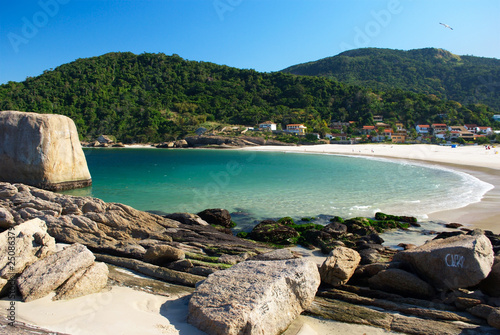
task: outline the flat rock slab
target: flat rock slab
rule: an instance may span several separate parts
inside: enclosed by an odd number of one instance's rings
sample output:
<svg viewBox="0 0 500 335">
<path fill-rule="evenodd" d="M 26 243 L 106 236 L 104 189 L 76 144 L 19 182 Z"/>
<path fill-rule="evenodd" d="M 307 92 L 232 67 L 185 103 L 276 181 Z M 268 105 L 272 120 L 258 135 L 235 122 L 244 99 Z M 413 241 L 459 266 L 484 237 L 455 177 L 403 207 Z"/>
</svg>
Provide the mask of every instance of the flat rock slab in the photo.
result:
<svg viewBox="0 0 500 335">
<path fill-rule="evenodd" d="M 62 285 L 57 291 L 56 295 L 52 300 L 60 300 L 77 298 L 85 295 L 99 292 L 106 286 L 108 278 L 109 272 L 107 265 L 105 263 L 95 262 L 89 267 L 78 271 Z"/>
<path fill-rule="evenodd" d="M 276 261 L 246 261 L 238 264 L 226 270 L 213 273 L 201 284 L 197 288 L 190 301 L 189 306 L 188 322 L 209 334 L 229 335 L 236 334 L 279 334 L 284 331 L 295 318 L 312 303 L 320 283 L 320 276 L 316 264 L 306 259 L 292 259 Z"/>
<path fill-rule="evenodd" d="M 419 247 L 413 249 L 402 251 L 395 255 L 394 261 L 402 261 L 411 264 L 421 276 L 438 288 L 445 289 L 449 289 L 464 288 L 476 285 L 488 276 L 492 268 L 494 257 L 492 245 L 489 239 L 485 235 L 479 234 L 477 235 L 463 235 L 442 239 L 433 240 Z"/>
<path fill-rule="evenodd" d="M 80 269 L 90 267 L 95 259 L 94 255 L 84 246 L 80 244 L 74 244 L 61 251 L 51 255 L 32 264 L 21 274 L 17 280 L 18 287 L 24 301 L 27 302 L 43 297 L 60 286 L 69 278 Z"/>
</svg>

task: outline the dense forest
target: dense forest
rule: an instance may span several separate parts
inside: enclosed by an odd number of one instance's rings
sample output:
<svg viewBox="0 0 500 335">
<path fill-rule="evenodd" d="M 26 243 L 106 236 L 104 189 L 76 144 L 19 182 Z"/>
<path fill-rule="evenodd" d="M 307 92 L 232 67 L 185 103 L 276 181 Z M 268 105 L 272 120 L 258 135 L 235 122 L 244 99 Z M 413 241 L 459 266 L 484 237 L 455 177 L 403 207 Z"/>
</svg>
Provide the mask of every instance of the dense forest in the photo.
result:
<svg viewBox="0 0 500 335">
<path fill-rule="evenodd" d="M 29 77 L 23 82 L 10 82 L 0 86 L 0 110 L 17 110 L 41 113 L 56 113 L 69 116 L 75 121 L 82 139 L 90 139 L 102 134 L 109 134 L 124 142 L 156 142 L 180 138 L 209 122 L 245 125 L 253 125 L 269 120 L 284 126 L 288 123 L 305 123 L 309 131 L 326 132 L 331 121 L 356 121 L 359 126 L 373 123 L 372 115 L 383 115 L 388 122 L 402 121 L 409 128 L 418 123 L 446 122 L 451 124 L 476 123 L 482 125 L 491 125 L 494 110 L 486 105 L 474 103 L 465 104 L 439 98 L 436 94 L 422 94 L 396 89 L 382 91 L 345 84 L 327 78 L 295 75 L 278 72 L 262 73 L 204 62 L 188 61 L 177 55 L 154 54 L 110 53 L 97 57 L 77 60 L 46 71 L 38 77 Z"/>
<path fill-rule="evenodd" d="M 347 51 L 336 56 L 293 66 L 281 71 L 299 75 L 319 76 L 346 83 L 381 90 L 401 89 L 418 93 L 433 94 L 443 99 L 455 100 L 462 104 L 479 103 L 486 104 L 498 112 L 500 111 L 500 60 L 492 58 L 486 58 L 470 56 L 459 56 L 442 49 L 429 48 L 406 51 L 386 49 L 366 48 Z"/>
</svg>

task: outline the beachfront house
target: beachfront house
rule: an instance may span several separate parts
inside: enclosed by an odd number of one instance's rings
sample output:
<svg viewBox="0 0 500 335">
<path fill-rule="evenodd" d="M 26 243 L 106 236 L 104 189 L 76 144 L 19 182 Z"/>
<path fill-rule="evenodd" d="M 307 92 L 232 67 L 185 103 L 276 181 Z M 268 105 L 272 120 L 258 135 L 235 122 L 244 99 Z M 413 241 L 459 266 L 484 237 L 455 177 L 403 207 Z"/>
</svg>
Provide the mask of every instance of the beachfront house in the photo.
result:
<svg viewBox="0 0 500 335">
<path fill-rule="evenodd" d="M 417 133 L 420 134 L 429 134 L 431 127 L 428 125 L 417 125 L 416 128 Z"/>
<path fill-rule="evenodd" d="M 433 133 L 436 134 L 437 134 L 448 131 L 448 126 L 445 124 L 432 124 Z"/>
<path fill-rule="evenodd" d="M 466 130 L 467 130 L 472 133 L 475 133 L 476 129 L 479 126 L 476 124 L 465 124 L 464 126 Z"/>
<path fill-rule="evenodd" d="M 276 130 L 276 124 L 271 121 L 266 121 L 264 122 L 259 124 L 259 130 L 270 131 Z"/>
<path fill-rule="evenodd" d="M 350 122 L 334 121 L 333 121 L 330 126 L 331 129 L 334 130 L 342 131 L 345 126 L 346 128 L 350 126 Z"/>
<path fill-rule="evenodd" d="M 479 126 L 475 128 L 475 132 L 476 134 L 480 134 L 491 135 L 493 132 L 491 127 L 483 127 Z"/>
<path fill-rule="evenodd" d="M 369 134 L 373 131 L 375 131 L 375 126 L 363 126 L 363 129 L 361 131 L 362 134 L 367 135 L 371 135 Z"/>
<path fill-rule="evenodd" d="M 302 124 L 288 124 L 286 127 L 286 132 L 298 135 L 305 135 L 305 134 L 307 127 L 306 127 Z"/>
<path fill-rule="evenodd" d="M 436 133 L 435 131 L 434 135 L 436 138 L 444 140 L 446 139 L 447 133 L 445 132 L 438 132 Z"/>
<path fill-rule="evenodd" d="M 406 139 L 406 133 L 394 133 L 391 137 L 392 143 L 405 143 Z"/>
<path fill-rule="evenodd" d="M 344 133 L 340 133 L 336 134 L 327 134 L 325 135 L 325 139 L 327 139 L 335 141 L 345 141 L 348 139 L 349 135 Z"/>
</svg>

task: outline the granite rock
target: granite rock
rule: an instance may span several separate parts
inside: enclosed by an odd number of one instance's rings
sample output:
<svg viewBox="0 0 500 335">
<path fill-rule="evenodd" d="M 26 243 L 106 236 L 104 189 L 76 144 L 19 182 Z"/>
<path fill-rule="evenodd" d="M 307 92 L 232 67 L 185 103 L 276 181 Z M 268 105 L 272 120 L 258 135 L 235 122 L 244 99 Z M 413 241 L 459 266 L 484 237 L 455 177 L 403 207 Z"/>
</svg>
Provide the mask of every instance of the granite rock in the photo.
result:
<svg viewBox="0 0 500 335">
<path fill-rule="evenodd" d="M 492 245 L 489 239 L 483 234 L 478 234 L 474 235 L 462 235 L 441 239 L 432 240 L 421 246 L 416 248 L 399 252 L 394 256 L 394 260 L 408 263 L 413 266 L 420 276 L 437 288 L 444 289 L 449 289 L 464 288 L 476 285 L 486 278 L 490 272 L 492 267 L 494 258 Z"/>
<path fill-rule="evenodd" d="M 56 294 L 52 300 L 64 300 L 71 299 L 90 294 L 99 292 L 106 286 L 108 278 L 109 272 L 107 265 L 105 263 L 95 262 L 90 266 L 79 270 L 57 289 Z"/>
<path fill-rule="evenodd" d="M 45 223 L 39 219 L 34 219 L 20 224 L 0 234 L 0 277 L 8 279 L 17 274 L 21 273 L 27 266 L 52 253 L 56 253 L 56 246 L 55 241 L 47 232 L 47 227 Z M 15 257 L 15 262 L 12 262 L 12 257 Z"/>
<path fill-rule="evenodd" d="M 182 260 L 185 258 L 185 252 L 177 248 L 168 245 L 162 244 L 158 244 L 148 249 L 144 256 L 144 260 L 151 263 L 158 264 L 167 263 L 175 261 Z"/>
<path fill-rule="evenodd" d="M 320 277 L 316 264 L 306 259 L 295 259 L 279 261 L 246 261 L 238 264 L 227 270 L 215 272 L 199 285 L 190 300 L 189 307 L 188 322 L 209 334 L 233 335 L 238 334 L 279 334 L 284 331 L 297 316 L 312 303 L 320 283 Z"/>
<path fill-rule="evenodd" d="M 423 298 L 432 298 L 435 293 L 433 287 L 413 274 L 400 269 L 391 268 L 379 272 L 368 280 L 370 287 L 371 288 L 412 297 Z"/>
<path fill-rule="evenodd" d="M 76 272 L 81 269 L 89 267 L 94 262 L 95 256 L 86 247 L 80 244 L 74 244 L 61 251 L 39 260 L 27 267 L 17 280 L 17 284 L 22 297 L 25 302 L 31 301 L 45 296 L 57 288 L 62 284 Z"/>
<path fill-rule="evenodd" d="M 23 183 L 51 190 L 58 190 L 85 187 L 91 185 L 91 177 L 83 151 L 80 144 L 76 127 L 71 119 L 63 115 L 28 113 L 16 111 L 2 111 L 0 115 L 0 180 Z"/>
<path fill-rule="evenodd" d="M 335 286 L 345 284 L 351 278 L 360 262 L 361 258 L 358 252 L 352 249 L 344 247 L 337 247 L 332 250 L 327 258 L 320 267 L 320 273 L 322 282 Z"/>
</svg>

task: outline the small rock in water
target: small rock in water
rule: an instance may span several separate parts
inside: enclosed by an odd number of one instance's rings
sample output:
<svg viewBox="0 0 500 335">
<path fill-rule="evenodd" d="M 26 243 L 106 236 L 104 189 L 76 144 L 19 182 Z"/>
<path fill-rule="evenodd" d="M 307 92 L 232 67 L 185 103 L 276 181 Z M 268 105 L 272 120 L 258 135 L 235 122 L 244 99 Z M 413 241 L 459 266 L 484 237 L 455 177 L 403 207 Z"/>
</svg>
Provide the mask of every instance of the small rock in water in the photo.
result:
<svg viewBox="0 0 500 335">
<path fill-rule="evenodd" d="M 462 224 L 458 223 L 449 223 L 445 225 L 448 228 L 459 228 L 463 226 Z"/>
</svg>

